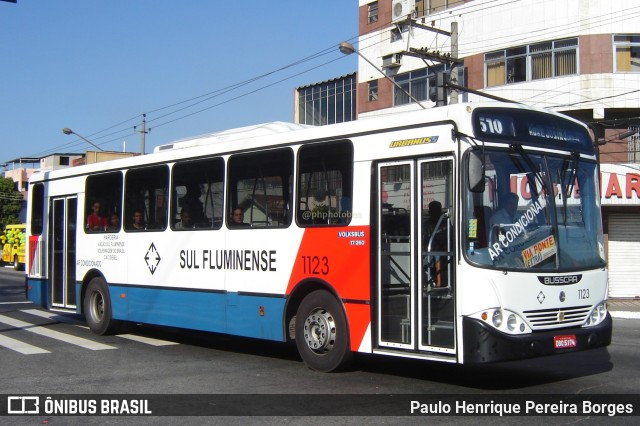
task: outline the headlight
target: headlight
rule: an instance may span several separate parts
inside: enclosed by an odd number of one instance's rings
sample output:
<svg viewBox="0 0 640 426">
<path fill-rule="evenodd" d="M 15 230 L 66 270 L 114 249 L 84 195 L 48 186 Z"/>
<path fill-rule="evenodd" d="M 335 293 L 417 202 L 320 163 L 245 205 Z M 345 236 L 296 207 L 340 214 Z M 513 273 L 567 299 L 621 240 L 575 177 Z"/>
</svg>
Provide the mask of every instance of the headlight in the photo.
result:
<svg viewBox="0 0 640 426">
<path fill-rule="evenodd" d="M 497 308 L 494 308 L 482 311 L 470 316 L 479 320 L 502 332 L 509 334 L 518 334 L 531 333 L 532 331 L 522 318 L 517 314 L 510 311 Z"/>
<path fill-rule="evenodd" d="M 600 324 L 606 317 L 607 310 L 606 307 L 606 301 L 602 302 L 593 308 L 588 317 L 585 326 L 594 326 Z"/>
<path fill-rule="evenodd" d="M 516 330 L 518 323 L 515 314 L 510 314 L 507 321 L 507 328 L 512 332 L 514 332 Z"/>
<path fill-rule="evenodd" d="M 494 326 L 494 327 L 499 328 L 502 324 L 503 319 L 502 318 L 502 311 L 500 310 L 495 310 L 492 316 L 492 322 Z"/>
</svg>

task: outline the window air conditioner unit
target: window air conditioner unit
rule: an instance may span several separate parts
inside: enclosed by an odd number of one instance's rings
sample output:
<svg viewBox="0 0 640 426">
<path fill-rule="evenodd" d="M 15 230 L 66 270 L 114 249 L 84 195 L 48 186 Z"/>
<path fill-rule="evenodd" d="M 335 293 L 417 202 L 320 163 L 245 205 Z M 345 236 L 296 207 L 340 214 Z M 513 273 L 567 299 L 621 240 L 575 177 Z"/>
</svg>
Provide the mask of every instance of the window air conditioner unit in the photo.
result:
<svg viewBox="0 0 640 426">
<path fill-rule="evenodd" d="M 412 14 L 415 9 L 415 0 L 392 0 L 392 21 L 404 20 L 407 16 Z"/>
<path fill-rule="evenodd" d="M 402 54 L 398 53 L 395 53 L 390 55 L 382 57 L 383 61 L 382 68 L 387 69 L 397 68 L 401 66 L 401 64 Z"/>
</svg>

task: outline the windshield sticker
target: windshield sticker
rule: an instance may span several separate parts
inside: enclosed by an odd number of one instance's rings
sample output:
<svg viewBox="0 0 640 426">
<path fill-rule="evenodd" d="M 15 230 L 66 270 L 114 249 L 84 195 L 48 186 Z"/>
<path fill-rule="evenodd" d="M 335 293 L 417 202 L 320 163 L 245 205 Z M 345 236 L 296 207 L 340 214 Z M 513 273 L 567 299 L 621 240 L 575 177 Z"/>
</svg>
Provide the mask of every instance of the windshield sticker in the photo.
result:
<svg viewBox="0 0 640 426">
<path fill-rule="evenodd" d="M 391 148 L 405 147 L 419 145 L 428 144 L 437 142 L 439 136 L 433 136 L 429 137 L 425 137 L 409 139 L 402 140 L 392 141 L 389 146 Z"/>
<path fill-rule="evenodd" d="M 536 243 L 522 251 L 522 258 L 526 267 L 531 267 L 541 262 L 557 253 L 557 245 L 556 247 L 554 236 L 551 235 L 541 241 Z"/>
<path fill-rule="evenodd" d="M 510 226 L 506 227 L 505 226 L 506 232 L 499 234 L 499 242 L 493 243 L 489 248 L 489 253 L 492 261 L 494 261 L 510 248 L 509 246 L 512 245 L 517 238 L 526 232 L 526 228 L 532 223 L 534 223 L 536 217 L 543 209 L 539 202 L 540 201 L 535 201 L 515 222 L 514 224 L 504 224 Z"/>
<path fill-rule="evenodd" d="M 477 238 L 477 226 L 478 220 L 476 219 L 471 219 L 469 220 L 468 237 L 471 238 Z"/>
</svg>

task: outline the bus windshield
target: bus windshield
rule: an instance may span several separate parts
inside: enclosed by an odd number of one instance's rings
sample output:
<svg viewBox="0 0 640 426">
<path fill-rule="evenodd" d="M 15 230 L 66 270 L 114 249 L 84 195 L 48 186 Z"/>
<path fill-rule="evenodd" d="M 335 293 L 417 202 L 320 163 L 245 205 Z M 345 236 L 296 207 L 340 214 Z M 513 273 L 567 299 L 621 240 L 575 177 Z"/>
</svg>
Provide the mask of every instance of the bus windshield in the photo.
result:
<svg viewBox="0 0 640 426">
<path fill-rule="evenodd" d="M 529 152 L 518 146 L 512 146 L 509 151 L 485 149 L 483 157 L 485 166 L 484 192 L 473 192 L 466 188 L 466 204 L 464 212 L 466 254 L 469 261 L 487 267 L 509 270 L 566 271 L 604 267 L 605 262 L 602 230 L 599 213 L 596 162 L 582 159 L 578 154 L 568 155 L 545 154 Z"/>
</svg>

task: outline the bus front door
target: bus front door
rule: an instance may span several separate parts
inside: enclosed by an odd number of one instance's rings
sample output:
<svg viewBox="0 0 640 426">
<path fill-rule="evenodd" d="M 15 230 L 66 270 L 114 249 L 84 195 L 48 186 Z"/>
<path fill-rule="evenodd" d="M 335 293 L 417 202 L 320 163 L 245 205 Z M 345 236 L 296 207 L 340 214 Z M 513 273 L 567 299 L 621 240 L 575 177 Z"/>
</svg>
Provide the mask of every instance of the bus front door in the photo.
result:
<svg viewBox="0 0 640 426">
<path fill-rule="evenodd" d="M 69 309 L 76 308 L 76 292 L 75 281 L 76 249 L 77 203 L 77 196 L 57 197 L 51 200 L 51 217 L 50 236 L 51 246 L 49 264 L 50 265 L 51 301 L 52 308 Z"/>
<path fill-rule="evenodd" d="M 378 163 L 377 173 L 378 179 L 377 202 L 378 206 L 377 277 L 377 346 L 383 349 L 409 350 L 439 356 L 455 356 L 455 297 L 453 206 L 454 195 L 453 162 L 451 158 L 436 158 Z"/>
</svg>

